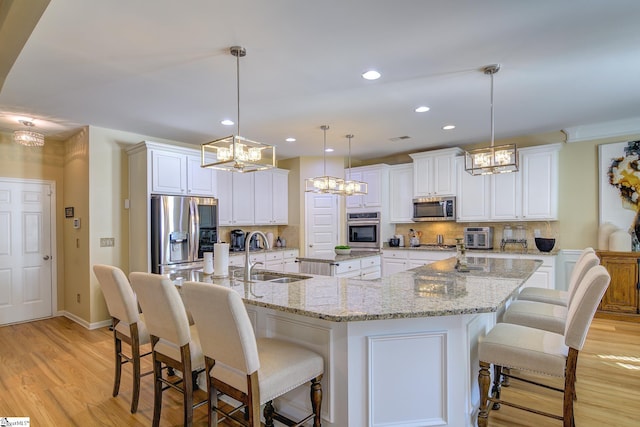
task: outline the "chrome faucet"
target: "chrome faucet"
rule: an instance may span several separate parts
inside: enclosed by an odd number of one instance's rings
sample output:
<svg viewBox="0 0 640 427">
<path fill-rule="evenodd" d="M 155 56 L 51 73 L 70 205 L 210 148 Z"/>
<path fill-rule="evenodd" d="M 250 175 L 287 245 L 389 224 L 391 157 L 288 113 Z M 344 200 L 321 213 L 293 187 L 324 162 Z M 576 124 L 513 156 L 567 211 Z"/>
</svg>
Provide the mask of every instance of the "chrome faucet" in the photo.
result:
<svg viewBox="0 0 640 427">
<path fill-rule="evenodd" d="M 261 236 L 263 240 L 265 245 L 265 249 L 270 249 L 269 243 L 266 236 L 263 232 L 259 231 L 251 231 L 247 237 L 245 243 L 245 260 L 244 281 L 246 282 L 250 281 L 251 276 L 251 272 L 254 266 L 258 264 L 263 264 L 262 262 L 250 263 L 250 246 L 251 238 L 255 235 Z"/>
</svg>

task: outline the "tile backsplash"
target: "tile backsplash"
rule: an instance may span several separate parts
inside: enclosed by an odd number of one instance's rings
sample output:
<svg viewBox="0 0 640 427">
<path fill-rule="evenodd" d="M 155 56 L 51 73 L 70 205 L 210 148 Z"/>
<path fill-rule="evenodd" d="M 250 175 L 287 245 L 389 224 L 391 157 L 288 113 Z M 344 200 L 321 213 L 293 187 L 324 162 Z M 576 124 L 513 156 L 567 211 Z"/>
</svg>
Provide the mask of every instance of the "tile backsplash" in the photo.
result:
<svg viewBox="0 0 640 427">
<path fill-rule="evenodd" d="M 493 248 L 500 248 L 501 241 L 504 227 L 508 225 L 514 230 L 518 226 L 523 226 L 526 231 L 527 243 L 529 248 L 535 248 L 534 238 L 534 234 L 537 229 L 540 233 L 540 237 L 552 237 L 557 239 L 556 244 L 558 248 L 560 243 L 558 230 L 559 228 L 558 222 L 536 221 L 526 222 L 503 222 L 481 223 L 436 222 L 429 222 L 406 224 L 396 224 L 396 229 L 395 234 L 401 234 L 405 236 L 405 245 L 408 245 L 408 237 L 410 228 L 423 233 L 420 238 L 421 244 L 427 244 L 436 243 L 438 234 L 443 235 L 444 240 L 443 244 L 456 244 L 456 238 L 463 238 L 463 231 L 465 227 L 477 227 L 490 226 L 494 228 L 494 237 Z"/>
</svg>

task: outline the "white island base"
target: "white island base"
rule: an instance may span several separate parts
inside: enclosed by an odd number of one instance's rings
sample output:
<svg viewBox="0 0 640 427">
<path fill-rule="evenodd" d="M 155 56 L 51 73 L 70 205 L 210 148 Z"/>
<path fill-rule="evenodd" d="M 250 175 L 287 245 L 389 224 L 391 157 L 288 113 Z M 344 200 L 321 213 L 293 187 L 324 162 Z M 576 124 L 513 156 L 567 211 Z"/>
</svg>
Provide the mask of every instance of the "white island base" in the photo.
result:
<svg viewBox="0 0 640 427">
<path fill-rule="evenodd" d="M 266 308 L 246 305 L 258 336 L 277 337 L 295 341 L 322 354 L 325 359 L 325 374 L 323 380 L 323 426 L 347 427 L 418 426 L 474 426 L 479 400 L 477 382 L 478 366 L 476 342 L 495 324 L 495 313 L 469 314 L 436 317 L 391 319 L 354 322 L 335 322 L 287 313 Z M 310 411 L 308 388 L 300 387 L 276 403 L 282 412 L 299 416 Z"/>
</svg>

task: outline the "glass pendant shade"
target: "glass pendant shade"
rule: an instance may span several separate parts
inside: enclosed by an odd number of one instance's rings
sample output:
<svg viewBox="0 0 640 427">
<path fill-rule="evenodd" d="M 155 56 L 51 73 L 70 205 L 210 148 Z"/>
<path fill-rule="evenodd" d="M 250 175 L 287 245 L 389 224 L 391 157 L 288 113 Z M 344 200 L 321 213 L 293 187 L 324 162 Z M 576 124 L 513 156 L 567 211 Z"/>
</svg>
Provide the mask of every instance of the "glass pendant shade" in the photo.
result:
<svg viewBox="0 0 640 427">
<path fill-rule="evenodd" d="M 343 194 L 347 196 L 358 195 L 366 195 L 368 192 L 368 184 L 365 182 L 355 180 L 351 180 L 351 140 L 354 136 L 353 134 L 349 134 L 345 136 L 349 139 L 348 150 L 348 178 L 344 184 Z"/>
<path fill-rule="evenodd" d="M 40 147 L 44 146 L 44 135 L 40 133 L 32 131 L 23 130 L 14 131 L 14 141 L 19 144 L 26 146 L 35 147 Z"/>
<path fill-rule="evenodd" d="M 275 147 L 270 145 L 257 142 L 236 135 L 233 135 L 206 143 L 201 146 L 202 151 L 201 156 L 202 161 L 201 166 L 204 167 L 235 172 L 252 172 L 270 169 L 275 167 Z"/>
<path fill-rule="evenodd" d="M 312 178 L 307 178 L 305 181 L 305 192 L 344 195 L 345 182 L 344 179 L 326 175 L 326 132 L 329 128 L 328 124 L 320 127 L 323 130 L 324 136 L 323 165 L 324 175 Z"/>
<path fill-rule="evenodd" d="M 236 59 L 237 91 L 237 135 L 233 135 L 202 144 L 201 149 L 201 167 L 241 173 L 258 171 L 270 169 L 276 166 L 275 146 L 250 140 L 240 136 L 240 106 L 239 58 L 246 56 L 246 49 L 239 46 L 231 46 L 230 52 Z"/>
<path fill-rule="evenodd" d="M 515 144 L 507 144 L 499 146 L 494 146 L 494 137 L 495 133 L 494 126 L 494 74 L 500 70 L 500 65 L 495 64 L 484 67 L 483 72 L 491 76 L 491 143 L 490 147 L 469 150 L 465 152 L 465 171 L 473 175 L 482 175 L 514 172 L 518 172 L 518 156 Z"/>
</svg>

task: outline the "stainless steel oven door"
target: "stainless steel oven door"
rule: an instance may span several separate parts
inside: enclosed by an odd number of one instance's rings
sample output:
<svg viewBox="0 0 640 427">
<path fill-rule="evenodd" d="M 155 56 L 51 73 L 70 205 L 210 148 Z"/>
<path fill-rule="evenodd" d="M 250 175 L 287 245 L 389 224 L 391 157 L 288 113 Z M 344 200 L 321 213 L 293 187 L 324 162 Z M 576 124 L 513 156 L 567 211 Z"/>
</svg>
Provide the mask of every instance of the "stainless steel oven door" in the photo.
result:
<svg viewBox="0 0 640 427">
<path fill-rule="evenodd" d="M 380 221 L 371 221 L 362 220 L 358 221 L 350 221 L 347 223 L 348 245 L 356 249 L 369 249 L 376 250 L 380 248 Z"/>
</svg>

